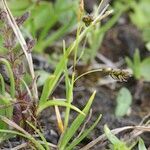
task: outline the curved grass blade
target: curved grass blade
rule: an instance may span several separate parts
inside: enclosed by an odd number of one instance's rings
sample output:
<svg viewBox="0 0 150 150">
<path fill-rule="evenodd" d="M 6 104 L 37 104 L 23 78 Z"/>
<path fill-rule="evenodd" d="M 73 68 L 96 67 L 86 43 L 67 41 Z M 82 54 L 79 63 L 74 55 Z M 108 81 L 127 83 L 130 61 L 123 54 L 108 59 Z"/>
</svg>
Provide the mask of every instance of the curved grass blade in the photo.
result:
<svg viewBox="0 0 150 150">
<path fill-rule="evenodd" d="M 37 115 L 45 109 L 51 106 L 56 106 L 57 105 L 58 106 L 69 107 L 74 110 L 78 112 L 82 115 L 85 116 L 84 112 L 83 112 L 79 109 L 76 107 L 61 100 L 50 100 L 46 102 L 38 107 L 37 111 Z"/>
</svg>

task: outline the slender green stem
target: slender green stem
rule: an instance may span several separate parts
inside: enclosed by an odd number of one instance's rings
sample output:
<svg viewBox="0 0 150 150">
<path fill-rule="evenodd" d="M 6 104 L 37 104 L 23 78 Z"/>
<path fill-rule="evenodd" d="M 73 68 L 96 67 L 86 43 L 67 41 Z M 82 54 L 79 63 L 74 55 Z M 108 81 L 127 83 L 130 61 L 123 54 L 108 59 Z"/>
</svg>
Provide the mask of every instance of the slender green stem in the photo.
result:
<svg viewBox="0 0 150 150">
<path fill-rule="evenodd" d="M 79 43 L 79 36 L 81 32 L 83 26 L 81 25 L 80 25 L 77 30 L 76 40 L 76 44 L 74 54 L 74 62 L 73 67 L 74 65 L 74 70 L 75 72 L 75 68 L 77 61 L 78 49 Z"/>
<path fill-rule="evenodd" d="M 64 61 L 66 61 L 71 53 L 76 48 L 76 44 L 77 42 L 80 43 L 87 33 L 88 32 L 94 28 L 91 27 L 95 26 L 96 22 L 97 23 L 96 21 L 100 18 L 97 18 L 95 22 L 94 20 L 91 24 L 92 25 L 90 25 L 83 30 L 78 37 L 79 38 L 75 40 L 67 49 L 65 53 L 62 58 L 58 64 L 54 73 L 55 77 L 56 76 L 55 80 L 54 80 L 50 82 L 50 86 L 48 90 L 48 92 L 44 93 L 46 92 L 42 92 L 40 100 L 41 103 L 43 103 L 48 100 L 48 98 L 52 93 L 54 89 L 57 84 L 57 82 L 60 78 L 61 75 L 65 68 L 65 64 Z"/>
<path fill-rule="evenodd" d="M 96 72 L 102 72 L 104 70 L 101 68 L 97 69 L 96 69 L 88 71 L 78 76 L 74 81 L 75 82 L 82 77 L 88 74 Z"/>
<path fill-rule="evenodd" d="M 67 98 L 67 102 L 70 106 L 73 100 L 73 91 L 74 81 L 75 73 L 72 74 L 72 79 L 71 84 L 68 88 L 70 89 L 68 89 Z M 70 107 L 66 107 L 65 118 L 64 125 L 65 129 L 67 129 L 69 120 L 70 112 L 71 107 L 70 109 Z"/>
<path fill-rule="evenodd" d="M 41 132 L 40 133 L 39 129 L 37 129 L 34 125 L 27 121 L 26 121 L 29 126 L 34 129 L 35 133 L 36 131 L 37 133 L 40 137 L 44 144 L 46 150 L 51 150 L 51 148 L 49 147 L 47 142 L 45 138 Z"/>
<path fill-rule="evenodd" d="M 26 82 L 22 79 L 21 78 L 21 82 L 25 87 L 29 95 L 30 99 L 32 99 L 32 95 L 31 91 L 28 86 Z"/>
</svg>

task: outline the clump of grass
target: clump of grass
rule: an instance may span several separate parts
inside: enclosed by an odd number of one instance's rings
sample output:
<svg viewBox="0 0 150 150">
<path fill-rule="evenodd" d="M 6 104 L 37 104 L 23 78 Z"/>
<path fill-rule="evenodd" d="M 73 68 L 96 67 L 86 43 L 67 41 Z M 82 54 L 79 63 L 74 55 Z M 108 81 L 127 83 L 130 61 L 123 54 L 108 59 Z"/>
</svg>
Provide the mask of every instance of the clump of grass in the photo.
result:
<svg viewBox="0 0 150 150">
<path fill-rule="evenodd" d="M 87 117 L 96 93 L 96 91 L 94 91 L 82 111 L 72 104 L 73 98 L 73 90 L 75 81 L 82 76 L 75 77 L 75 67 L 77 63 L 81 56 L 78 59 L 78 48 L 79 44 L 84 38 L 88 32 L 92 30 L 95 25 L 104 18 L 108 16 L 113 11 L 106 11 L 109 5 L 106 5 L 99 15 L 95 18 L 89 23 L 85 27 L 82 21 L 82 15 L 79 19 L 79 24 L 77 29 L 77 33 L 75 41 L 66 49 L 65 42 L 63 42 L 63 55 L 57 65 L 53 74 L 49 76 L 44 84 L 40 97 L 38 94 L 36 82 L 37 78 L 34 73 L 31 50 L 33 46 L 33 39 L 26 42 L 19 28 L 20 25 L 26 20 L 28 15 L 26 13 L 21 17 L 15 20 L 10 11 L 5 0 L 3 0 L 3 10 L 1 13 L 1 19 L 5 25 L 2 27 L 4 42 L 3 48 L 7 49 L 8 53 L 6 58 L 1 58 L 0 62 L 5 63 L 4 64 L 8 70 L 4 74 L 0 76 L 2 85 L 1 90 L 0 99 L 3 103 L 2 105 L 7 109 L 0 112 L 0 120 L 4 122 L 3 126 L 0 130 L 0 134 L 9 133 L 9 136 L 18 135 L 26 139 L 31 142 L 30 148 L 34 147 L 41 150 L 48 149 L 52 147 L 58 148 L 62 150 L 71 150 L 83 140 L 91 131 L 96 126 L 101 117 L 101 114 L 90 128 L 85 130 L 76 138 L 74 138 L 75 133 L 84 122 Z M 43 134 L 38 121 L 38 117 L 42 111 L 51 106 L 55 106 L 57 122 L 61 135 L 57 146 L 51 143 L 47 142 Z M 55 88 L 59 82 L 64 73 L 66 88 L 66 99 L 50 99 Z M 126 81 L 129 74 L 121 70 L 105 69 L 100 69 L 98 70 L 104 72 L 108 75 L 111 75 L 112 77 L 121 81 Z M 74 55 L 74 65 L 72 66 L 73 70 L 71 77 L 69 75 L 67 65 L 69 57 L 72 52 Z M 23 63 L 24 59 L 27 61 L 27 64 L 31 78 L 30 85 L 24 78 L 25 72 Z M 77 111 L 79 113 L 72 123 L 69 125 L 70 109 Z M 65 107 L 65 118 L 63 121 L 60 115 L 59 106 Z M 8 89 L 5 92 L 5 86 L 6 88 L 4 81 L 9 73 Z M 77 13 L 82 14 L 83 3 L 81 0 L 79 12 Z M 34 132 L 38 133 L 38 138 L 34 138 Z M 17 41 L 18 41 L 23 51 L 24 52 L 20 51 Z M 13 130 L 8 130 L 8 124 L 12 129 Z M 6 114 L 5 110 L 9 111 L 9 114 Z M 99 7 L 100 10 L 103 0 Z"/>
</svg>

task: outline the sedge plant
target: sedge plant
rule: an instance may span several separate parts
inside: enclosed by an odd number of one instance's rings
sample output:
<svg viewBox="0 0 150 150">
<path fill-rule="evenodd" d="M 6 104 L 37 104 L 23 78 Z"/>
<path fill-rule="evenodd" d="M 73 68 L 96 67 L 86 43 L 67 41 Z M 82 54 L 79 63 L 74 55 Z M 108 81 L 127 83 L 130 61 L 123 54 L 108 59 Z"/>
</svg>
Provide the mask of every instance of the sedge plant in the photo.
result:
<svg viewBox="0 0 150 150">
<path fill-rule="evenodd" d="M 96 93 L 96 91 L 93 92 L 87 103 L 82 110 L 73 105 L 72 106 L 73 98 L 73 90 L 75 81 L 81 77 L 76 77 L 75 72 L 75 67 L 80 57 L 78 59 L 78 47 L 80 42 L 84 39 L 88 32 L 92 30 L 95 25 L 105 17 L 106 17 L 113 11 L 106 11 L 108 5 L 104 8 L 100 14 L 85 28 L 85 24 L 81 22 L 82 15 L 78 24 L 77 32 L 75 41 L 66 49 L 65 42 L 63 42 L 63 54 L 55 69 L 53 74 L 49 75 L 44 84 L 41 95 L 39 96 L 36 83 L 37 79 L 33 67 L 32 55 L 31 51 L 34 42 L 30 40 L 26 42 L 19 28 L 27 18 L 23 16 L 18 18 L 15 20 L 5 0 L 2 0 L 2 5 L 1 20 L 4 24 L 2 27 L 3 37 L 4 43 L 3 47 L 8 51 L 8 55 L 4 58 L 0 58 L 0 62 L 4 65 L 3 67 L 7 70 L 0 76 L 1 82 L 1 92 L 0 96 L 1 102 L 1 107 L 3 108 L 0 112 L 0 134 L 6 135 L 13 136 L 19 136 L 26 139 L 27 143 L 29 140 L 31 144 L 28 146 L 31 148 L 42 150 L 46 149 L 57 148 L 61 150 L 70 150 L 75 148 L 93 129 L 98 123 L 101 117 L 101 113 L 99 116 L 89 129 L 84 130 L 77 138 L 74 138 L 76 132 L 83 123 L 88 115 L 90 109 Z M 56 117 L 58 122 L 58 127 L 62 127 L 60 131 L 61 131 L 61 135 L 57 145 L 47 142 L 43 134 L 40 126 L 38 121 L 38 117 L 42 111 L 51 106 L 55 106 L 56 113 Z M 60 80 L 62 76 L 65 78 L 66 90 L 66 99 L 59 99 L 51 98 L 54 91 Z M 106 69 L 105 72 L 113 77 L 123 81 L 127 74 L 123 71 L 110 69 Z M 69 73 L 67 66 L 70 54 L 74 54 L 74 63 L 72 69 L 74 70 L 70 78 Z M 24 77 L 26 71 L 24 69 L 24 60 L 29 68 L 29 73 L 31 77 L 31 81 L 29 85 Z M 78 112 L 77 116 L 71 124 L 69 122 L 71 109 L 72 109 Z M 65 107 L 65 117 L 63 121 L 60 115 L 59 107 Z M 38 134 L 38 138 L 34 137 L 34 133 Z M 83 12 L 80 8 L 78 13 Z M 19 49 L 19 43 L 22 46 Z M 98 71 L 105 71 L 101 69 Z M 102 5 L 103 1 L 99 4 Z M 82 5 L 79 7 L 82 8 Z M 7 81 L 7 77 L 9 80 Z"/>
</svg>

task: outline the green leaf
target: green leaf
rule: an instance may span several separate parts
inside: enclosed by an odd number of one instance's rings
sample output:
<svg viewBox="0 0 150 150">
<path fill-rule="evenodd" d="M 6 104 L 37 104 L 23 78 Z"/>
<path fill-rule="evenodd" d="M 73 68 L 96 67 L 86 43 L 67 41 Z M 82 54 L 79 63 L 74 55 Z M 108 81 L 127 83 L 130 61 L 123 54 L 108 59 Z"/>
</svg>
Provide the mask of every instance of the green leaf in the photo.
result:
<svg viewBox="0 0 150 150">
<path fill-rule="evenodd" d="M 7 98 L 5 95 L 5 97 L 1 95 L 0 96 L 0 105 L 2 108 L 0 110 L 0 115 L 3 116 L 8 117 L 6 118 L 12 119 L 13 113 L 13 109 L 12 100 L 9 96 L 8 94 Z M 0 120 L 0 129 L 8 129 L 8 125 L 7 124 Z"/>
<path fill-rule="evenodd" d="M 39 101 L 39 106 L 45 103 L 47 100 L 49 96 L 50 91 L 51 93 L 52 87 L 52 81 L 53 83 L 56 79 L 54 78 L 57 78 L 53 75 L 50 75 L 46 80 L 44 84 L 42 92 L 41 97 Z"/>
<path fill-rule="evenodd" d="M 6 123 L 10 126 L 19 131 L 19 134 L 24 137 L 28 139 L 29 139 L 29 141 L 33 143 L 37 149 L 38 150 L 45 150 L 43 146 L 41 146 L 43 145 L 39 143 L 37 139 L 36 139 L 30 134 L 14 122 L 3 116 L 0 116 L 0 120 L 4 121 Z M 13 131 L 9 130 L 0 130 L 0 132 L 4 132 L 8 133 L 8 132 L 13 134 Z M 18 134 L 18 132 L 15 132 L 15 134 Z"/>
<path fill-rule="evenodd" d="M 111 143 L 115 145 L 115 144 L 119 144 L 121 141 L 114 135 L 113 135 L 107 125 L 104 125 L 104 131 L 108 139 Z"/>
<path fill-rule="evenodd" d="M 144 0 L 140 1 L 137 1 L 139 2 L 133 1 L 131 7 L 133 10 L 132 14 L 131 12 L 130 15 L 131 21 L 139 28 L 143 30 L 144 28 L 149 26 L 150 20 L 146 18 L 149 18 L 150 16 L 149 1 L 150 0 Z"/>
<path fill-rule="evenodd" d="M 150 81 L 150 57 L 146 58 L 145 58 L 140 65 L 141 71 L 141 76 L 143 77 L 145 81 Z"/>
<path fill-rule="evenodd" d="M 140 138 L 139 137 L 138 150 L 147 150 L 145 146 L 144 141 Z"/>
<path fill-rule="evenodd" d="M 37 110 L 37 115 L 45 109 L 51 106 L 56 106 L 57 105 L 58 106 L 69 107 L 74 110 L 80 113 L 81 113 L 81 115 L 85 116 L 84 112 L 81 111 L 81 110 L 74 106 L 70 104 L 65 102 L 65 101 L 57 99 L 58 100 L 49 100 L 43 104 L 39 105 L 38 109 Z"/>
<path fill-rule="evenodd" d="M 68 101 L 65 101 L 69 104 L 71 104 L 73 100 L 73 85 L 74 85 L 72 81 L 72 84 L 69 78 L 69 73 L 67 69 L 67 68 L 66 66 L 65 73 L 65 83 L 66 87 L 65 85 L 66 89 L 66 100 Z M 70 110 L 69 106 L 68 108 L 67 106 L 66 109 L 65 114 L 64 127 L 67 128 L 69 120 Z M 72 80 L 74 80 L 74 76 L 72 74 Z"/>
<path fill-rule="evenodd" d="M 74 135 L 81 125 L 85 119 L 87 114 L 88 114 L 90 108 L 95 96 L 96 92 L 94 92 L 88 101 L 88 102 L 83 110 L 83 113 L 85 113 L 85 116 L 84 116 L 81 114 L 78 115 L 71 125 L 65 132 L 62 136 L 60 140 L 58 145 L 59 149 L 64 150 L 65 150 L 66 145 L 67 145 L 70 140 Z"/>
<path fill-rule="evenodd" d="M 44 136 L 39 130 L 40 129 L 37 129 L 34 125 L 27 121 L 26 121 L 30 127 L 34 129 L 34 130 L 39 136 L 43 142 L 46 150 L 51 150 L 50 147 L 49 147 L 47 142 Z"/>
<path fill-rule="evenodd" d="M 21 0 L 10 0 L 9 2 L 8 0 L 8 5 L 10 9 L 16 17 L 16 15 L 19 16 L 20 16 L 20 14 L 24 13 L 28 7 L 29 8 L 32 4 L 33 6 L 33 2 L 29 0 L 19 1 Z"/>
<path fill-rule="evenodd" d="M 134 65 L 133 71 L 136 78 L 136 79 L 140 79 L 141 75 L 141 71 L 140 68 L 141 70 L 140 65 L 141 61 L 140 58 L 140 54 L 138 49 L 136 49 L 133 57 Z"/>
<path fill-rule="evenodd" d="M 40 99 L 39 104 L 40 105 L 45 103 L 48 99 L 48 98 L 53 91 L 58 81 L 66 66 L 67 65 L 68 57 L 67 53 L 65 53 L 60 60 L 57 65 L 55 70 L 53 74 L 50 78 L 48 78 L 44 85 Z M 69 48 L 68 50 L 70 50 Z"/>
<path fill-rule="evenodd" d="M 128 66 L 129 67 L 133 70 L 134 66 L 133 62 L 132 61 L 129 57 L 126 57 L 125 59 Z"/>
<path fill-rule="evenodd" d="M 113 135 L 107 125 L 104 125 L 104 131 L 108 139 L 113 145 L 113 150 L 130 150 L 126 145 L 125 143 L 120 140 L 114 135 Z"/>
<path fill-rule="evenodd" d="M 33 9 L 31 11 L 31 17 L 29 18 L 30 20 L 33 19 L 34 21 L 35 28 L 36 32 L 41 28 L 45 27 L 47 23 L 48 22 L 50 21 L 51 23 L 51 17 L 53 13 L 53 8 L 51 3 L 50 2 L 42 1 L 38 3 L 40 4 L 38 5 L 33 5 Z M 30 25 L 32 24 L 27 24 Z"/>
<path fill-rule="evenodd" d="M 149 42 L 150 40 L 150 28 L 148 26 L 146 29 L 145 27 L 142 33 L 143 40 L 146 42 Z"/>
<path fill-rule="evenodd" d="M 130 107 L 130 106 L 132 102 L 132 97 L 130 92 L 127 88 L 123 87 L 124 88 L 121 88 L 118 94 L 117 99 L 117 105 L 115 110 L 115 114 L 117 117 L 121 117 L 125 115 L 126 115 L 127 112 Z"/>
<path fill-rule="evenodd" d="M 15 82 L 13 72 L 10 64 L 6 59 L 2 58 L 0 59 L 0 63 L 4 64 L 6 67 L 9 75 L 10 81 L 10 94 L 13 99 L 15 96 Z"/>
<path fill-rule="evenodd" d="M 85 138 L 89 133 L 93 130 L 100 120 L 102 115 L 100 114 L 98 118 L 89 129 L 84 130 L 84 132 L 80 135 L 82 136 L 78 136 L 80 137 L 74 139 L 69 145 L 69 146 L 64 149 L 67 150 L 71 150 Z"/>
<path fill-rule="evenodd" d="M 150 50 L 150 43 L 149 41 L 146 45 L 146 47 L 148 50 L 149 52 Z"/>
<path fill-rule="evenodd" d="M 41 45 L 38 46 L 42 49 L 44 49 L 49 46 L 53 44 L 53 42 L 57 40 L 63 36 L 68 32 L 70 31 L 70 28 L 71 30 L 73 26 L 75 21 L 75 17 L 73 16 L 69 22 L 65 22 L 67 23 L 58 29 L 58 30 L 51 34 L 51 36 L 49 36 L 44 40 L 42 41 Z"/>
</svg>

